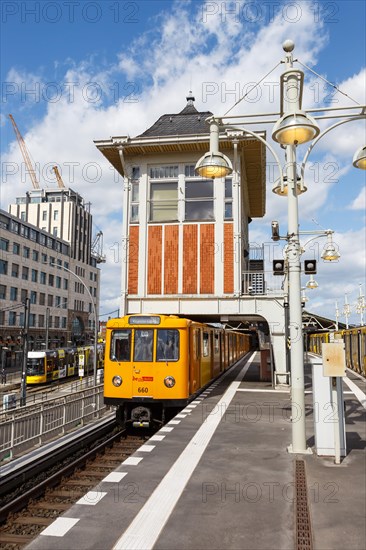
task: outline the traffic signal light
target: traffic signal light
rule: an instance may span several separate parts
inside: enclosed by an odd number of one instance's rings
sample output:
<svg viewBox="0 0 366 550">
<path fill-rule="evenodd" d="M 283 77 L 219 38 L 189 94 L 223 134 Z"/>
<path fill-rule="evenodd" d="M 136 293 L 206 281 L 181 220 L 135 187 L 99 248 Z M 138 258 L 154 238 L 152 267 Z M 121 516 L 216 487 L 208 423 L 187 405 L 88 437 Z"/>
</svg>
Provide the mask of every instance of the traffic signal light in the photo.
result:
<svg viewBox="0 0 366 550">
<path fill-rule="evenodd" d="M 316 264 L 316 260 L 305 260 L 304 263 L 304 270 L 305 274 L 315 274 L 317 273 Z"/>
<path fill-rule="evenodd" d="M 272 221 L 271 223 L 272 235 L 272 239 L 273 241 L 277 241 L 280 240 L 279 227 L 278 221 Z"/>
<path fill-rule="evenodd" d="M 276 275 L 284 275 L 285 271 L 285 260 L 281 259 L 279 260 L 273 260 L 273 274 Z"/>
</svg>

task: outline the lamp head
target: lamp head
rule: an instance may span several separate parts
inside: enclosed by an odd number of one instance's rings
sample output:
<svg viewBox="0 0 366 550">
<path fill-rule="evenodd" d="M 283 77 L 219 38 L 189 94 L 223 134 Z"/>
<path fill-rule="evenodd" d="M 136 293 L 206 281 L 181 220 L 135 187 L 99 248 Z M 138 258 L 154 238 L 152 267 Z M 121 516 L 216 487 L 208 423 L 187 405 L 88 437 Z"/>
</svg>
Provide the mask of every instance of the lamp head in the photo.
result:
<svg viewBox="0 0 366 550">
<path fill-rule="evenodd" d="M 356 152 L 353 159 L 353 164 L 356 168 L 365 169 L 366 169 L 366 146 L 364 146 L 359 149 Z"/>
<path fill-rule="evenodd" d="M 281 189 L 281 179 L 279 178 L 276 180 L 273 188 L 272 191 L 280 196 L 284 196 L 287 197 L 288 193 L 288 182 L 287 184 L 288 179 L 286 175 L 284 175 L 283 178 L 283 189 Z M 307 186 L 303 185 L 302 180 L 300 176 L 297 176 L 297 183 L 296 185 L 297 193 L 295 194 L 299 195 L 307 191 Z"/>
<path fill-rule="evenodd" d="M 308 142 L 315 138 L 318 135 L 320 131 L 314 119 L 303 111 L 297 109 L 297 111 L 286 113 L 277 121 L 273 129 L 272 138 L 277 142 L 284 145 L 296 145 Z"/>
<path fill-rule="evenodd" d="M 324 261 L 335 261 L 339 259 L 340 255 L 337 250 L 334 244 L 332 243 L 327 243 L 324 248 L 321 257 Z"/>
<path fill-rule="evenodd" d="M 224 155 L 220 152 L 216 151 L 217 152 L 208 152 L 203 155 L 198 161 L 195 167 L 195 172 L 200 176 L 212 179 L 225 177 L 233 172 L 233 168 L 230 159 Z"/>
<path fill-rule="evenodd" d="M 318 286 L 318 284 L 314 279 L 313 275 L 310 275 L 310 278 L 306 285 L 307 288 L 312 289 L 316 289 Z"/>
</svg>

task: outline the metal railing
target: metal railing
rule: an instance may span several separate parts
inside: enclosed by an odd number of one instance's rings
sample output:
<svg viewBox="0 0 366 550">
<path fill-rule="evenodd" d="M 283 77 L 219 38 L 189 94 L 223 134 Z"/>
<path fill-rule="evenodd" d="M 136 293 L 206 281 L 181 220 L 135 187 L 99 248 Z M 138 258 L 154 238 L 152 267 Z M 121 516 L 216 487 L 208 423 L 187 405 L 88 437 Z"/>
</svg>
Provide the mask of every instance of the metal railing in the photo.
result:
<svg viewBox="0 0 366 550">
<path fill-rule="evenodd" d="M 40 446 L 75 429 L 102 417 L 108 410 L 103 401 L 103 385 L 101 384 L 66 395 L 0 413 L 0 460 L 11 459 L 35 446 Z"/>
<path fill-rule="evenodd" d="M 263 295 L 284 294 L 283 283 L 283 277 L 275 276 L 272 271 L 266 271 L 262 270 L 254 271 L 248 271 L 242 272 L 242 294 L 250 296 L 255 295 Z"/>
</svg>

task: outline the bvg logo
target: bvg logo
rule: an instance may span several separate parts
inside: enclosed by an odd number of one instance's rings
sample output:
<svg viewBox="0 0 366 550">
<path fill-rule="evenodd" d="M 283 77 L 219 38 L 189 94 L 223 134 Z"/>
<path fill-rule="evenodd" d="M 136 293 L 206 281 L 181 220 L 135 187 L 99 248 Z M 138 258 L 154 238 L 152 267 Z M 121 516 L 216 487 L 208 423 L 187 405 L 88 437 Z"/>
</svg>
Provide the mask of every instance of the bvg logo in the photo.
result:
<svg viewBox="0 0 366 550">
<path fill-rule="evenodd" d="M 132 379 L 133 382 L 151 382 L 153 381 L 153 377 L 147 376 L 137 377 L 133 376 Z"/>
</svg>

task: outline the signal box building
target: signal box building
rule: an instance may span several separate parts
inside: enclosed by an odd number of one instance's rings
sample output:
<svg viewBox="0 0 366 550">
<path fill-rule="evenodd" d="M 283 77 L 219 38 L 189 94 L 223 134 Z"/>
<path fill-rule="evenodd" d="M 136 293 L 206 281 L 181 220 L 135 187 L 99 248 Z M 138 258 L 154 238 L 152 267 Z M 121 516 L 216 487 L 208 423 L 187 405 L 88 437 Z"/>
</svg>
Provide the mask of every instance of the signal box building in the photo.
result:
<svg viewBox="0 0 366 550">
<path fill-rule="evenodd" d="M 234 170 L 230 177 L 210 180 L 196 176 L 194 169 L 197 161 L 209 148 L 209 126 L 206 119 L 213 114 L 208 111 L 198 112 L 190 95 L 183 110 L 177 114 L 165 114 L 143 133 L 136 137 L 118 136 L 104 141 L 94 141 L 97 147 L 124 179 L 122 249 L 125 253 L 122 264 L 121 315 L 129 313 L 156 313 L 173 314 L 210 322 L 219 322 L 235 326 L 247 326 L 267 321 L 270 328 L 271 348 L 275 359 L 278 382 L 286 382 L 283 294 L 269 287 L 264 274 L 263 248 L 258 246 L 250 250 L 248 227 L 251 219 L 264 217 L 266 197 L 265 174 L 265 148 L 260 141 L 246 135 L 239 130 L 226 131 L 219 136 L 220 150 L 231 159 Z"/>
</svg>

